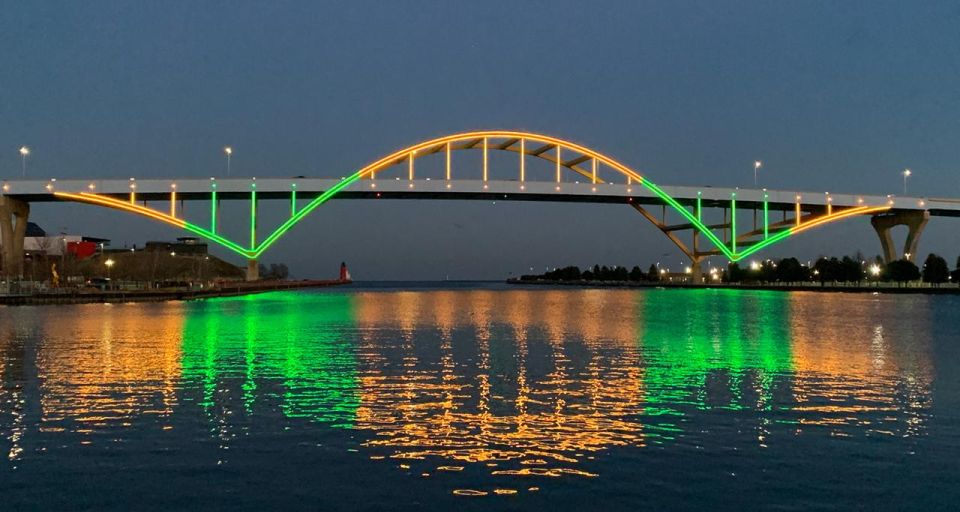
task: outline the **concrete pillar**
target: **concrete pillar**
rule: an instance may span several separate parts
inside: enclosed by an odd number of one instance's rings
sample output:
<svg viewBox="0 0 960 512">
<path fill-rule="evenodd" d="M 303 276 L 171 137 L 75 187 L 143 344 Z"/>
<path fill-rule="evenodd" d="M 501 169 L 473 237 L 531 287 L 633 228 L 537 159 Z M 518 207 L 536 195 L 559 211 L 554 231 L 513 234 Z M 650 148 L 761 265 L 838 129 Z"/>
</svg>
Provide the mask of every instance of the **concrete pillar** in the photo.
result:
<svg viewBox="0 0 960 512">
<path fill-rule="evenodd" d="M 702 260 L 698 257 L 692 261 L 691 265 L 692 273 L 692 282 L 696 284 L 703 284 L 702 264 Z"/>
<path fill-rule="evenodd" d="M 246 282 L 255 281 L 259 280 L 259 270 L 258 261 L 255 259 L 248 259 L 247 263 Z"/>
<path fill-rule="evenodd" d="M 880 238 L 885 264 L 901 258 L 896 253 L 893 239 L 891 233 L 892 228 L 899 225 L 906 225 L 908 229 L 908 234 L 905 242 L 902 257 L 911 261 L 916 260 L 920 236 L 930 217 L 929 211 L 904 211 L 895 213 L 876 215 L 871 218 L 871 223 Z"/>
<path fill-rule="evenodd" d="M 0 195 L 0 250 L 2 250 L 2 270 L 8 276 L 23 277 L 23 268 L 24 242 L 29 214 L 29 203 L 6 196 Z"/>
</svg>

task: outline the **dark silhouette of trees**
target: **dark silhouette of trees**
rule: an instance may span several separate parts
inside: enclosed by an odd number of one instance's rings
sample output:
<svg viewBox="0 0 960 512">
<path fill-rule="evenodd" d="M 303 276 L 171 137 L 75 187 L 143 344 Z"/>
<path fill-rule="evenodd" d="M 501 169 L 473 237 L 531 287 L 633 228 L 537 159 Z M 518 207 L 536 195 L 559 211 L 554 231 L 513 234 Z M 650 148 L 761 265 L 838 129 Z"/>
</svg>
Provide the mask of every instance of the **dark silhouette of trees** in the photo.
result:
<svg viewBox="0 0 960 512">
<path fill-rule="evenodd" d="M 810 272 L 808 268 L 804 266 L 795 258 L 790 257 L 780 260 L 776 267 L 776 280 L 782 282 L 799 282 L 809 280 Z"/>
<path fill-rule="evenodd" d="M 723 280 L 727 282 L 742 282 L 748 278 L 747 272 L 740 267 L 738 263 L 733 262 L 728 265 L 723 277 Z"/>
<path fill-rule="evenodd" d="M 645 280 L 645 275 L 639 266 L 634 266 L 631 270 L 629 274 L 629 280 L 635 282 L 639 282 Z"/>
<path fill-rule="evenodd" d="M 931 253 L 924 262 L 922 272 L 922 278 L 924 282 L 931 283 L 938 285 L 947 281 L 950 276 L 948 265 L 945 259 L 935 254 Z"/>
<path fill-rule="evenodd" d="M 919 268 L 913 263 L 904 259 L 891 262 L 885 268 L 882 277 L 884 281 L 894 281 L 900 283 L 917 280 L 921 278 L 921 274 Z"/>
<path fill-rule="evenodd" d="M 660 277 L 656 265 L 652 264 L 648 267 L 647 276 L 648 281 L 658 281 Z"/>
</svg>

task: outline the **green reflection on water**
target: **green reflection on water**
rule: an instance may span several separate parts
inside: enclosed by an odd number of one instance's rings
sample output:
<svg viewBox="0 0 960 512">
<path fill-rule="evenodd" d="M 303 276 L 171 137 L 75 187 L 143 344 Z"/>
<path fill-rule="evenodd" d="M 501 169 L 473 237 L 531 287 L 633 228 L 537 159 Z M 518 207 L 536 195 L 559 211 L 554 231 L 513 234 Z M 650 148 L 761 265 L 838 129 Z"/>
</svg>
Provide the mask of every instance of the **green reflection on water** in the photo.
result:
<svg viewBox="0 0 960 512">
<path fill-rule="evenodd" d="M 357 364 L 354 344 L 348 338 L 355 329 L 354 299 L 352 295 L 278 292 L 235 298 L 218 299 L 189 303 L 183 325 L 182 368 L 184 384 L 202 389 L 200 405 L 208 411 L 214 408 L 218 390 L 238 381 L 242 392 L 243 409 L 252 414 L 257 403 L 278 395 L 281 399 L 280 408 L 287 417 L 304 418 L 352 428 L 359 403 Z"/>
<path fill-rule="evenodd" d="M 649 414 L 683 414 L 678 406 L 687 405 L 702 409 L 715 408 L 768 410 L 771 406 L 775 376 L 792 375 L 793 367 L 789 321 L 790 312 L 787 294 L 775 292 L 744 292 L 732 290 L 649 290 L 639 303 L 643 325 L 641 332 L 641 348 L 646 364 L 645 380 Z M 716 397 L 707 401 L 708 381 L 726 379 L 729 398 L 718 403 Z M 743 396 L 744 388 L 751 389 L 757 396 L 748 403 Z"/>
</svg>

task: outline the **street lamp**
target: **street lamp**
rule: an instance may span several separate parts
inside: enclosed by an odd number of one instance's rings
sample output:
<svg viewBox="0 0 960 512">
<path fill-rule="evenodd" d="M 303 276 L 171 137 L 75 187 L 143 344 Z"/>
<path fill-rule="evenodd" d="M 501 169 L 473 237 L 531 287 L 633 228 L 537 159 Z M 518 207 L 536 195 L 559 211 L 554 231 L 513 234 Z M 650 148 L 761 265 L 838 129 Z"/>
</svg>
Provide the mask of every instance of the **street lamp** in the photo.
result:
<svg viewBox="0 0 960 512">
<path fill-rule="evenodd" d="M 754 162 L 754 184 L 756 189 L 758 181 L 757 177 L 757 173 L 760 167 L 762 167 L 762 162 L 758 160 Z"/>
<path fill-rule="evenodd" d="M 113 259 L 107 259 L 104 263 L 107 269 L 107 272 L 108 288 L 112 289 L 111 274 L 112 267 L 114 266 L 115 262 Z"/>
<path fill-rule="evenodd" d="M 226 156 L 227 168 L 227 176 L 230 176 L 230 172 L 231 156 L 233 151 L 231 146 L 227 146 L 225 147 L 224 148 L 224 152 Z"/>
<path fill-rule="evenodd" d="M 21 156 L 22 160 L 22 173 L 23 177 L 26 177 L 26 158 L 30 153 L 30 149 L 25 145 L 20 147 L 19 152 Z"/>
<path fill-rule="evenodd" d="M 902 172 L 903 178 L 903 184 L 904 196 L 906 196 L 907 192 L 907 180 L 911 175 L 912 173 L 910 169 L 906 169 Z"/>
</svg>

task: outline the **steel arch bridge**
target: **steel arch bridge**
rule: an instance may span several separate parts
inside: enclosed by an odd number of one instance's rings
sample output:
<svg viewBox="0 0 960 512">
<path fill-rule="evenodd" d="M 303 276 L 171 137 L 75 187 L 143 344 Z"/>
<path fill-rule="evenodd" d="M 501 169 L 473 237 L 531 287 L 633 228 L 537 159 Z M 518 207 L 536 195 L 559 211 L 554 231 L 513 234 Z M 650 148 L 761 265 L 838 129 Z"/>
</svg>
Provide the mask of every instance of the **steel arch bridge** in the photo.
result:
<svg viewBox="0 0 960 512">
<path fill-rule="evenodd" d="M 254 262 L 293 227 L 332 198 L 481 199 L 614 203 L 629 204 L 663 232 L 698 267 L 702 258 L 720 255 L 734 262 L 806 230 L 855 216 L 907 211 L 960 216 L 960 204 L 928 205 L 926 199 L 721 188 L 661 187 L 632 168 L 591 148 L 558 138 L 530 132 L 490 130 L 460 133 L 427 140 L 387 155 L 340 179 L 295 178 L 287 179 L 230 178 L 224 179 L 57 181 L 3 182 L 3 196 L 28 201 L 72 201 L 117 209 L 169 224 L 204 238 Z M 250 203 L 249 244 L 228 238 L 218 229 L 220 200 L 248 199 Z M 290 217 L 260 240 L 257 234 L 257 205 L 259 200 L 283 198 L 290 201 Z M 490 180 L 490 153 L 505 152 L 517 155 L 516 180 Z M 469 150 L 482 152 L 479 176 L 463 179 L 452 164 L 452 153 Z M 206 200 L 211 204 L 208 226 L 184 219 L 176 206 L 186 200 Z M 443 179 L 416 178 L 417 161 L 432 155 L 443 157 Z M 531 180 L 526 165 L 534 159 L 546 162 L 552 168 L 546 181 L 541 168 L 536 180 Z M 737 233 L 737 210 L 753 210 L 753 228 Z M 704 209 L 723 210 L 723 222 L 711 223 L 704 218 Z M 684 231 L 692 233 L 691 244 L 684 243 L 677 233 Z M 149 208 L 148 201 L 169 203 L 169 208 Z M 667 211 L 680 218 L 680 223 L 667 223 Z M 708 242 L 708 249 L 700 250 L 701 236 Z M 783 219 L 770 219 L 778 211 Z M 652 208 L 661 207 L 659 217 Z"/>
</svg>

